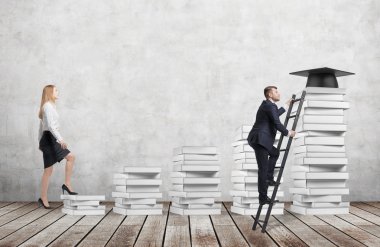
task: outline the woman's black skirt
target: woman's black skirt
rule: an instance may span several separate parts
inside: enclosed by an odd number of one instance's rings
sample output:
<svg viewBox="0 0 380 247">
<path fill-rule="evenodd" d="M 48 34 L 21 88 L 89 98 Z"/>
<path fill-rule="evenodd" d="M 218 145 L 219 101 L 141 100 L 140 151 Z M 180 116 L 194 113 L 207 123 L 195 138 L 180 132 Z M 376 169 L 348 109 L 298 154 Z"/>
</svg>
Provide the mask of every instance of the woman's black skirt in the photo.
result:
<svg viewBox="0 0 380 247">
<path fill-rule="evenodd" d="M 51 166 L 65 158 L 70 152 L 68 149 L 63 149 L 56 139 L 50 131 L 44 131 L 41 139 L 39 143 L 39 147 L 42 152 L 43 152 L 44 168 L 47 168 Z"/>
</svg>

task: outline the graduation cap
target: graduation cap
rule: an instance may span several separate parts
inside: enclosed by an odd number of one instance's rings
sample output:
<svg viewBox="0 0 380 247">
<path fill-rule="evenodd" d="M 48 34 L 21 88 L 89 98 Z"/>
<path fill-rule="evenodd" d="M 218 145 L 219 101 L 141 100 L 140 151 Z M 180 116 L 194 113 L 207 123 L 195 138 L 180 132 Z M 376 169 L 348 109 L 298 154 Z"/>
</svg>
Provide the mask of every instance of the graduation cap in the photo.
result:
<svg viewBox="0 0 380 247">
<path fill-rule="evenodd" d="M 322 67 L 324 68 L 320 68 L 307 70 L 289 73 L 292 75 L 295 75 L 307 77 L 307 82 L 306 87 L 323 87 L 338 88 L 338 83 L 336 77 L 351 75 L 354 75 L 354 73 L 333 69 L 326 67 Z"/>
</svg>

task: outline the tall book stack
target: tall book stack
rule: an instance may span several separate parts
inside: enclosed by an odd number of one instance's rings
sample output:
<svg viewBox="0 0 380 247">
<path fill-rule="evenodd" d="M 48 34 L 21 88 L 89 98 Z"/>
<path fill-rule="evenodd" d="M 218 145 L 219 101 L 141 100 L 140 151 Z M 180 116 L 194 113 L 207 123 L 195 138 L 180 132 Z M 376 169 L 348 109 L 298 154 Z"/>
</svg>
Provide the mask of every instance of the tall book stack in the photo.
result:
<svg viewBox="0 0 380 247">
<path fill-rule="evenodd" d="M 233 199 L 233 204 L 231 207 L 232 212 L 243 215 L 255 215 L 259 206 L 258 179 L 258 168 L 254 150 L 249 145 L 246 139 L 252 127 L 250 126 L 243 125 L 236 130 L 235 142 L 232 143 L 234 154 L 234 169 L 231 173 L 231 181 L 233 184 L 233 190 L 229 191 Z M 272 214 L 283 214 L 284 204 L 282 203 L 277 203 L 273 205 Z M 280 186 L 276 198 L 283 197 L 284 194 Z M 267 212 L 268 205 L 264 205 L 261 213 L 263 216 Z M 270 198 L 274 187 L 268 187 L 268 195 Z M 274 145 L 276 146 L 279 136 L 278 134 Z M 275 180 L 278 172 L 275 170 Z M 277 165 L 281 165 L 278 160 Z"/>
<path fill-rule="evenodd" d="M 115 205 L 112 210 L 116 213 L 126 215 L 162 215 L 162 204 L 157 204 L 156 200 L 162 198 L 162 194 L 160 191 L 160 186 L 162 182 L 160 175 L 161 173 L 161 167 L 140 167 L 134 166 L 132 167 L 124 167 L 124 172 L 114 174 L 113 179 L 113 183 L 115 186 L 115 191 L 111 193 L 115 200 Z"/>
<path fill-rule="evenodd" d="M 106 209 L 104 205 L 100 205 L 100 201 L 104 201 L 106 196 L 102 195 L 61 195 L 61 197 L 60 197 L 63 201 L 63 205 L 62 212 L 69 215 L 104 215 L 105 213 L 105 209 Z"/>
<path fill-rule="evenodd" d="M 173 170 L 170 175 L 172 184 L 172 189 L 169 193 L 169 196 L 172 197 L 172 204 L 170 208 L 170 212 L 182 215 L 202 215 L 221 214 L 221 204 L 215 203 L 215 198 L 221 197 L 221 194 L 219 186 L 221 180 L 219 176 L 220 165 L 216 147 L 186 147 L 180 147 L 173 150 Z"/>
<path fill-rule="evenodd" d="M 346 195 L 350 192 L 346 185 L 348 175 L 346 166 L 348 162 L 345 151 L 345 143 L 344 138 L 347 127 L 344 117 L 344 111 L 349 108 L 349 103 L 344 100 L 345 88 L 307 87 L 305 100 L 303 106 L 297 125 L 297 134 L 294 141 L 294 148 L 295 160 L 292 168 L 293 188 L 290 188 L 290 193 L 293 194 L 293 203 L 290 209 L 292 212 L 308 215 L 321 214 L 349 214 L 349 202 L 342 202 L 342 195 Z M 295 104 L 293 108 L 295 111 L 299 105 Z"/>
</svg>

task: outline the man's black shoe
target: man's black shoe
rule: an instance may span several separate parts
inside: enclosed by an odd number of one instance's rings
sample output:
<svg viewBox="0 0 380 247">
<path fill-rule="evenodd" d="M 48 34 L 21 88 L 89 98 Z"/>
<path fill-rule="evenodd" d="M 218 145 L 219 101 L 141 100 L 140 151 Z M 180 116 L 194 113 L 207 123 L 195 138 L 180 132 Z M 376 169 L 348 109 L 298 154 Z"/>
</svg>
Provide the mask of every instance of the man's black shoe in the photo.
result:
<svg viewBox="0 0 380 247">
<path fill-rule="evenodd" d="M 267 197 L 267 198 L 263 200 L 259 200 L 259 204 L 261 205 L 270 204 L 272 203 L 271 198 Z M 278 200 L 274 200 L 273 203 L 275 203 L 280 202 Z"/>
<path fill-rule="evenodd" d="M 268 180 L 266 181 L 268 185 L 269 186 L 273 186 L 280 185 L 280 183 L 277 184 L 277 182 L 273 180 Z"/>
</svg>

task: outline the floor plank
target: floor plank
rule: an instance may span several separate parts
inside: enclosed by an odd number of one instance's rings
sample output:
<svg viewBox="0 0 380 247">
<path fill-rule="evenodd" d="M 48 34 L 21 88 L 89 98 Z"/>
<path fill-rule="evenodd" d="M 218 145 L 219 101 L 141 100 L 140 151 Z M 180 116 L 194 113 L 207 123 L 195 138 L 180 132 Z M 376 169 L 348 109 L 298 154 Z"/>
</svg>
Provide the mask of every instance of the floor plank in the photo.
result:
<svg viewBox="0 0 380 247">
<path fill-rule="evenodd" d="M 49 213 L 53 210 L 62 205 L 62 203 L 52 203 L 49 205 L 53 208 L 51 209 L 45 209 L 42 207 L 36 209 L 0 227 L 0 239 L 2 239 L 16 231 L 21 228 L 25 226 L 39 218 Z"/>
<path fill-rule="evenodd" d="M 0 208 L 2 208 L 13 203 L 14 202 L 0 202 Z"/>
<path fill-rule="evenodd" d="M 375 207 L 367 204 L 358 202 L 350 203 L 353 205 L 351 206 L 357 207 L 364 210 L 369 212 L 375 215 L 380 216 L 380 208 Z"/>
<path fill-rule="evenodd" d="M 38 204 L 36 203 L 28 203 L 30 204 L 25 204 L 12 211 L 5 214 L 0 217 L 0 226 L 2 226 L 34 210 L 38 208 Z"/>
<path fill-rule="evenodd" d="M 272 216 L 275 218 L 293 232 L 298 237 L 309 246 L 314 246 L 318 247 L 319 246 L 330 247 L 335 246 L 334 244 L 317 232 L 291 214 L 286 211 L 285 210 L 284 215 L 278 215 Z"/>
<path fill-rule="evenodd" d="M 169 213 L 169 216 L 165 234 L 165 239 L 164 246 L 175 247 L 180 246 L 187 247 L 191 247 L 190 234 L 189 217 L 187 216 L 183 216 L 171 213 Z"/>
<path fill-rule="evenodd" d="M 378 238 L 359 228 L 333 215 L 318 215 L 320 216 L 316 216 L 331 225 L 343 232 L 362 243 L 368 246 L 379 246 L 379 242 L 380 242 L 379 238 Z"/>
<path fill-rule="evenodd" d="M 76 216 L 66 215 L 61 218 L 52 224 L 29 239 L 21 245 L 19 246 L 46 246 L 57 238 L 73 225 L 80 220 L 83 216 Z"/>
<path fill-rule="evenodd" d="M 163 244 L 164 237 L 167 219 L 168 217 L 169 203 L 165 202 L 163 206 L 163 214 L 161 215 L 149 215 L 146 220 L 140 233 L 136 241 L 135 245 L 136 247 L 143 246 L 162 246 Z"/>
<path fill-rule="evenodd" d="M 130 247 L 128 246 L 133 246 L 142 227 L 147 217 L 148 216 L 127 216 L 116 231 L 106 246 L 108 247 L 112 246 L 113 247 L 123 246 Z"/>
<path fill-rule="evenodd" d="M 324 236 L 330 240 L 332 242 L 338 246 L 344 246 L 350 247 L 365 246 L 364 245 L 341 231 L 323 221 L 316 217 L 311 215 L 302 215 L 293 213 L 288 211 L 291 214 L 306 224 L 320 234 Z"/>
<path fill-rule="evenodd" d="M 228 212 L 238 228 L 243 235 L 245 239 L 249 244 L 251 246 L 256 246 L 258 247 L 263 246 L 267 246 L 272 247 L 277 246 L 275 242 L 266 234 L 261 233 L 261 228 L 259 227 L 254 232 L 252 229 L 253 222 L 253 218 L 250 216 L 245 216 L 233 213 L 230 210 L 232 203 L 230 202 L 224 202 L 224 204 Z"/>
<path fill-rule="evenodd" d="M 380 208 L 380 202 L 363 202 L 366 204 L 370 205 L 374 207 Z"/>
<path fill-rule="evenodd" d="M 49 213 L 48 213 L 18 230 L 0 241 L 0 246 L 17 246 L 21 244 L 38 233 L 46 228 L 51 224 L 63 217 L 64 215 L 61 211 L 61 207 L 59 207 L 54 210 L 50 210 Z M 53 206 L 55 204 L 51 203 L 49 203 Z"/>
<path fill-rule="evenodd" d="M 198 247 L 205 246 L 209 247 L 214 246 L 219 246 L 213 227 L 209 216 L 203 215 L 201 216 L 190 216 L 190 230 L 192 242 L 192 246 Z"/>
<path fill-rule="evenodd" d="M 82 241 L 78 246 L 83 247 L 90 247 L 105 246 L 113 234 L 119 226 L 126 216 L 118 214 L 115 213 L 111 210 L 102 220 Z"/>
<path fill-rule="evenodd" d="M 337 215 L 337 217 L 342 219 L 355 226 L 359 228 L 372 234 L 377 237 L 380 237 L 380 226 L 374 224 L 364 219 L 352 214 L 346 214 L 344 215 Z"/>
<path fill-rule="evenodd" d="M 239 231 L 237 227 L 231 218 L 226 209 L 222 204 L 221 215 L 211 215 L 212 224 L 213 224 L 216 234 L 219 240 L 221 246 L 237 246 L 241 247 L 245 246 L 249 246 Z"/>
<path fill-rule="evenodd" d="M 112 205 L 108 203 L 107 205 L 106 203 L 106 215 L 92 216 L 85 216 L 82 218 L 66 231 L 51 243 L 52 244 L 48 246 L 57 247 L 75 246 L 101 221 L 108 213 L 109 213 L 112 208 Z"/>
<path fill-rule="evenodd" d="M 28 204 L 30 204 L 30 202 L 16 202 L 14 203 L 13 203 L 6 205 L 5 206 L 0 208 L 0 216 L 4 215 L 15 210 Z"/>
<path fill-rule="evenodd" d="M 375 215 L 371 213 L 356 207 L 351 206 L 350 209 L 350 213 L 362 218 L 368 221 L 380 226 L 380 216 Z"/>
</svg>

